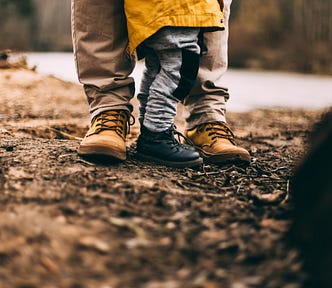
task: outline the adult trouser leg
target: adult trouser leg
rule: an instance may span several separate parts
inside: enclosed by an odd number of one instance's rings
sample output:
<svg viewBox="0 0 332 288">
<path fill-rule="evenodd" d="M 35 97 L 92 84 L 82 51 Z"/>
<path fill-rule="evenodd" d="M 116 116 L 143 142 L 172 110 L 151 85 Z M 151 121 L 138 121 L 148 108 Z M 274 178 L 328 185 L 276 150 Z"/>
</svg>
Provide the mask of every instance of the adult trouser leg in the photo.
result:
<svg viewBox="0 0 332 288">
<path fill-rule="evenodd" d="M 202 52 L 199 71 L 196 82 L 190 94 L 185 98 L 184 103 L 186 110 L 190 113 L 187 119 L 187 128 L 190 129 L 202 123 L 216 122 L 217 121 L 225 122 L 225 110 L 226 112 L 225 104 L 229 97 L 228 89 L 223 86 L 222 77 L 227 70 L 228 62 L 228 28 L 231 0 L 224 0 L 224 17 L 225 31 L 205 32 L 203 35 L 204 44 L 208 50 Z"/>
<path fill-rule="evenodd" d="M 128 43 L 128 36 L 124 11 L 124 0 L 115 1 L 107 0 L 72 0 L 72 30 L 74 51 L 79 81 L 83 83 L 90 109 L 91 125 L 89 130 L 80 144 L 78 151 L 79 155 L 93 157 L 101 155 L 120 160 L 126 160 L 126 138 L 129 116 L 132 110 L 132 106 L 129 102 L 134 94 L 134 82 L 133 78 L 128 77 L 134 67 L 134 60 L 129 56 Z"/>
<path fill-rule="evenodd" d="M 102 112 L 112 110 L 124 110 L 130 113 L 133 108 L 129 102 L 134 94 L 134 79 L 127 76 L 132 72 L 135 63 L 129 54 L 128 45 L 128 39 L 124 9 L 124 0 L 111 1 L 109 0 L 72 0 L 72 27 L 73 43 L 78 76 L 80 82 L 84 85 L 84 89 L 86 94 L 90 109 L 91 119 Z"/>
<path fill-rule="evenodd" d="M 250 155 L 246 149 L 237 146 L 234 139 L 234 135 L 230 128 L 226 123 L 225 112 L 225 104 L 229 97 L 227 89 L 223 87 L 222 78 L 227 69 L 228 59 L 228 24 L 231 0 L 224 0 L 224 18 L 226 30 L 222 31 L 204 33 L 204 43 L 207 50 L 202 56 L 198 76 L 195 85 L 190 94 L 185 100 L 184 103 L 190 114 L 187 119 L 187 129 L 185 132 L 186 136 L 191 140 L 206 162 L 218 164 L 223 164 L 227 162 L 248 164 L 250 161 Z"/>
</svg>

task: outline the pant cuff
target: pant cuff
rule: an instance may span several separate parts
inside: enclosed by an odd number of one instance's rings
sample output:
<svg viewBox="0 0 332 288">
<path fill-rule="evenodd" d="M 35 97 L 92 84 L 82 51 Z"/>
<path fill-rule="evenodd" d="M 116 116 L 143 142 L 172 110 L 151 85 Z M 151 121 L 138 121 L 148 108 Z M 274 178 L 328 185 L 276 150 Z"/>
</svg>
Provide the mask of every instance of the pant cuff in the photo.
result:
<svg viewBox="0 0 332 288">
<path fill-rule="evenodd" d="M 206 113 L 208 114 L 195 115 L 194 117 L 190 116 L 187 120 L 186 125 L 186 129 L 188 130 L 192 129 L 197 126 L 203 124 L 217 122 L 226 122 L 226 119 L 225 114 L 219 113 Z"/>
<path fill-rule="evenodd" d="M 127 112 L 128 112 L 129 116 L 132 113 L 133 109 L 131 104 L 127 104 L 129 105 L 123 105 L 109 106 L 101 107 L 97 109 L 95 109 L 92 113 L 90 110 L 90 119 L 92 122 L 92 119 L 98 115 L 103 112 L 110 111 L 116 111 L 123 110 Z"/>
</svg>

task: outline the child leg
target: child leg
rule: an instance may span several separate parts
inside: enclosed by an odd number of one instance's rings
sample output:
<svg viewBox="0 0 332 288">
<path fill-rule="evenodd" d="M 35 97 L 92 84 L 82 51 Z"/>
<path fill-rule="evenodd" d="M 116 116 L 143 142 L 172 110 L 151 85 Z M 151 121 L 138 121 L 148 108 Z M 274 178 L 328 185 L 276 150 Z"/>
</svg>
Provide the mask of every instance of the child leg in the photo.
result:
<svg viewBox="0 0 332 288">
<path fill-rule="evenodd" d="M 146 51 L 145 58 L 145 69 L 143 72 L 143 74 L 140 86 L 140 90 L 137 96 L 137 98 L 139 102 L 139 120 L 141 127 L 143 124 L 144 116 L 146 111 L 146 107 L 148 100 L 149 94 L 149 90 L 151 85 L 159 71 L 160 70 L 160 66 L 158 58 L 156 53 L 151 49 L 147 49 Z"/>
<path fill-rule="evenodd" d="M 176 167 L 183 167 L 196 166 L 201 164 L 202 160 L 197 152 L 191 147 L 181 144 L 174 136 L 175 132 L 173 123 L 178 102 L 182 100 L 189 92 L 194 83 L 198 70 L 200 49 L 197 43 L 199 30 L 200 29 L 167 27 L 161 30 L 146 41 L 145 45 L 155 53 L 154 63 L 148 63 L 153 59 L 148 56 L 148 59 L 143 79 L 140 96 L 140 120 L 142 120 L 141 133 L 137 142 L 137 152 L 141 159 L 156 162 L 160 164 Z"/>
<path fill-rule="evenodd" d="M 145 41 L 145 45 L 154 51 L 157 57 L 159 66 L 159 70 L 151 84 L 149 91 L 149 95 L 145 111 L 143 125 L 151 131 L 158 132 L 167 130 L 173 123 L 178 102 L 183 100 L 190 91 L 196 79 L 199 66 L 199 58 L 200 48 L 198 44 L 198 38 L 199 28 L 167 27 L 162 29 Z"/>
</svg>

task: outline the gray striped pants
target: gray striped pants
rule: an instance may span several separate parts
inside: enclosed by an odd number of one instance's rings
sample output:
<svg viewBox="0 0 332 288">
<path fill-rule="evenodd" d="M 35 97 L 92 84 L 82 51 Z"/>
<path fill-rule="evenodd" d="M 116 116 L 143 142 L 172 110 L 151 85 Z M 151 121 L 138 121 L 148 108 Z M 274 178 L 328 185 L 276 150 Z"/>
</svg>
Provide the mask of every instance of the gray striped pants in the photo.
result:
<svg viewBox="0 0 332 288">
<path fill-rule="evenodd" d="M 200 47 L 198 43 L 200 28 L 178 27 L 164 27 L 145 41 L 143 42 L 145 57 L 145 68 L 143 75 L 139 94 L 137 96 L 140 103 L 139 112 L 139 119 L 140 123 L 153 132 L 159 132 L 167 130 L 174 122 L 178 103 L 183 100 L 189 93 L 195 82 L 199 68 L 200 54 Z"/>
</svg>

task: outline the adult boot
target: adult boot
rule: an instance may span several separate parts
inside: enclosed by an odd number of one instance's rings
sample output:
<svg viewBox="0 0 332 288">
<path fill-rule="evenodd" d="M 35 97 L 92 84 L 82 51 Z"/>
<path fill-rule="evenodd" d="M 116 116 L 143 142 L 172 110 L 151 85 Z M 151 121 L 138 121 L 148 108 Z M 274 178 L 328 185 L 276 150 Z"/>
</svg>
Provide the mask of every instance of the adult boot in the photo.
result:
<svg viewBox="0 0 332 288">
<path fill-rule="evenodd" d="M 245 149 L 241 147 L 237 146 L 234 140 L 234 135 L 228 125 L 224 122 L 216 122 L 212 123 L 208 123 L 202 124 L 197 126 L 192 129 L 185 131 L 185 136 L 189 138 L 193 143 L 195 147 L 202 157 L 206 163 L 222 164 L 229 163 L 245 164 L 249 164 L 250 160 L 250 156 L 249 152 Z"/>
<path fill-rule="evenodd" d="M 129 124 L 129 113 L 123 110 L 117 111 L 108 111 L 100 113 L 93 119 L 89 130 L 80 144 L 78 150 L 78 154 L 82 156 L 105 156 L 121 160 L 126 160 L 126 143 L 125 141 Z"/>
</svg>

